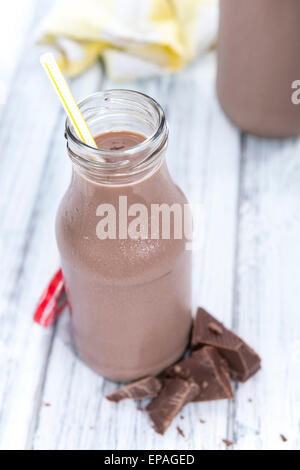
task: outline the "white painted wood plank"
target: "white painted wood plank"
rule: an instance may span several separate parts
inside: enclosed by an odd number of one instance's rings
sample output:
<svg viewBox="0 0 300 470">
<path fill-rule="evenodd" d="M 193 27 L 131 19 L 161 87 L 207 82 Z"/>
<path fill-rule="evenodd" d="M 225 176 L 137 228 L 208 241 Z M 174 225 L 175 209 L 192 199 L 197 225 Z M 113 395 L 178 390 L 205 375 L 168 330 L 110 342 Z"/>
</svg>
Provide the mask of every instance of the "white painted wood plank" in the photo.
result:
<svg viewBox="0 0 300 470">
<path fill-rule="evenodd" d="M 27 230 L 28 244 L 21 269 L 20 281 L 12 287 L 19 289 L 15 294 L 15 302 L 11 299 L 7 302 L 11 319 L 6 326 L 7 333 L 3 340 L 2 347 L 7 353 L 3 358 L 4 367 L 3 374 L 3 396 L 0 443 L 1 448 L 31 448 L 37 420 L 48 357 L 54 333 L 53 328 L 46 330 L 33 324 L 33 311 L 39 296 L 51 276 L 59 265 L 58 257 L 54 233 L 54 226 L 56 210 L 69 179 L 71 166 L 66 156 L 64 134 L 65 114 L 59 110 L 59 118 L 54 128 L 46 164 L 40 178 L 39 188 Z M 102 72 L 98 65 L 72 84 L 76 96 L 78 89 L 85 94 L 98 89 L 101 82 Z M 4 308 L 1 313 L 4 318 L 8 311 Z M 14 260 L 13 253 L 10 251 L 10 259 Z M 12 360 L 14 360 L 14 367 L 11 371 Z M 50 98 L 55 101 L 55 95 Z M 35 151 L 39 152 L 39 145 Z"/>
<path fill-rule="evenodd" d="M 34 210 L 34 203 L 38 189 L 39 174 L 41 174 L 48 149 L 38 145 L 39 137 L 42 145 L 44 139 L 48 139 L 52 132 L 52 128 L 56 119 L 58 107 L 41 110 L 39 123 L 35 126 L 33 110 L 28 118 L 31 107 L 37 97 L 42 103 L 44 98 L 43 89 L 37 87 L 39 80 L 37 72 L 37 65 L 31 67 L 32 64 L 38 64 L 37 52 L 29 48 L 30 38 L 23 38 L 24 51 L 26 51 L 14 76 L 11 90 L 2 115 L 0 131 L 1 158 L 0 163 L 0 182 L 2 189 L 0 203 L 1 224 L 0 235 L 0 273 L 2 281 L 0 288 L 0 359 L 1 363 L 0 376 L 0 447 L 5 436 L 5 430 L 10 407 L 16 405 L 11 401 L 16 389 L 14 385 L 23 370 L 22 361 L 28 350 L 28 340 L 30 336 L 26 325 L 33 323 L 23 314 L 26 309 L 26 300 L 22 294 L 34 286 L 35 278 L 34 266 L 32 268 L 32 278 L 23 291 L 23 275 L 29 247 L 36 220 L 36 214 Z M 37 23 L 48 5 L 48 1 L 38 5 L 34 13 L 33 26 Z M 40 375 L 35 373 L 35 368 L 32 372 L 26 371 L 33 381 L 39 380 Z M 33 140 L 37 143 L 36 152 L 32 151 L 28 142 Z M 20 427 L 29 425 L 27 424 L 20 419 Z M 44 356 L 41 348 L 41 364 Z M 47 100 L 43 101 L 47 107 Z M 22 394 L 21 388 L 18 394 Z M 29 88 L 25 88 L 30 83 Z"/>
<path fill-rule="evenodd" d="M 0 17 L 0 42 L 1 46 L 0 57 L 0 116 L 7 97 L 8 90 L 18 59 L 20 52 L 23 48 L 23 40 L 26 36 L 26 32 L 33 16 L 33 10 L 36 6 L 37 0 L 11 0 L 5 3 L 5 7 L 2 8 L 2 13 Z"/>
<path fill-rule="evenodd" d="M 204 203 L 206 208 L 205 231 L 205 249 L 197 267 L 195 282 L 196 293 L 195 302 L 200 302 L 215 312 L 222 319 L 230 322 L 232 305 L 233 272 L 238 186 L 240 141 L 238 132 L 225 120 L 216 103 L 212 82 L 208 78 L 214 75 L 214 66 L 204 61 L 178 75 L 123 85 L 129 88 L 136 88 L 153 96 L 166 107 L 171 129 L 169 156 L 168 161 L 173 176 L 196 201 Z M 214 404 L 190 405 L 183 411 L 184 421 L 179 416 L 164 437 L 155 434 L 146 415 L 136 410 L 136 403 L 127 402 L 114 406 L 103 397 L 117 386 L 91 371 L 76 357 L 71 344 L 68 315 L 64 315 L 59 322 L 51 352 L 42 401 L 51 405 L 41 409 L 34 445 L 35 449 L 191 449 L 225 448 L 222 439 L 227 437 L 227 420 L 228 406 L 226 402 Z M 179 436 L 175 426 L 180 426 L 186 434 L 185 440 Z M 207 424 L 200 424 L 200 417 L 207 420 Z"/>
<path fill-rule="evenodd" d="M 1 120 L 0 135 L 1 154 L 0 167 L 0 182 L 1 186 L 0 213 L 1 222 L 0 233 L 0 272 L 1 276 L 0 299 L 0 448 L 30 448 L 40 402 L 40 394 L 43 384 L 46 363 L 53 336 L 52 328 L 46 331 L 34 325 L 32 319 L 33 311 L 39 296 L 58 264 L 57 251 L 54 236 L 54 219 L 57 205 L 64 190 L 70 167 L 67 163 L 63 134 L 64 114 L 39 64 L 40 50 L 32 45 L 32 29 L 36 26 L 51 4 L 51 0 L 38 2 L 28 37 L 23 40 L 24 51 L 14 76 Z M 83 94 L 98 87 L 102 74 L 98 66 L 78 81 L 75 87 L 75 93 L 83 91 Z"/>
<path fill-rule="evenodd" d="M 245 384 L 239 386 L 234 411 L 235 419 L 234 438 L 237 442 L 237 449 L 300 449 L 300 317 L 299 313 L 300 297 L 300 250 L 299 246 L 300 234 L 300 139 L 283 141 L 266 141 L 249 137 L 245 142 L 245 150 L 243 158 L 239 245 L 237 296 L 237 325 L 239 333 L 249 341 L 261 354 L 263 361 L 263 369 L 256 377 Z M 283 443 L 279 434 L 285 435 L 288 441 Z"/>
</svg>

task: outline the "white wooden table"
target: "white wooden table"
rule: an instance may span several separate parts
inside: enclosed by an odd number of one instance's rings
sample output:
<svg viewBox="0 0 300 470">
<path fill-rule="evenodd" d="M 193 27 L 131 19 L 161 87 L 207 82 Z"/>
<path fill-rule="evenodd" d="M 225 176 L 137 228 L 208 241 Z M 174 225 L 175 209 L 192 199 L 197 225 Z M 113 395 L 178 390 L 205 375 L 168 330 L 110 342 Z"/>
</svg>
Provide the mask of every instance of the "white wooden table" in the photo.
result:
<svg viewBox="0 0 300 470">
<path fill-rule="evenodd" d="M 204 204 L 204 249 L 195 256 L 194 283 L 194 306 L 201 304 L 244 337 L 263 357 L 263 370 L 245 385 L 235 385 L 235 399 L 231 402 L 190 404 L 183 411 L 184 420 L 178 417 L 164 437 L 155 434 L 146 415 L 136 409 L 136 404 L 128 401 L 118 405 L 110 404 L 104 397 L 117 386 L 95 374 L 75 356 L 71 340 L 68 315 L 66 311 L 55 327 L 45 330 L 32 322 L 32 315 L 37 299 L 59 263 L 54 234 L 54 220 L 57 207 L 69 181 L 71 165 L 66 157 L 63 130 L 65 117 L 39 65 L 39 51 L 32 46 L 32 32 L 52 1 L 25 0 L 23 4 L 22 24 L 17 25 L 20 35 L 6 81 L 9 90 L 5 104 L 0 106 L 0 359 L 0 449 L 225 449 L 223 438 L 235 441 L 234 449 L 300 449 L 300 143 L 300 139 L 281 141 L 267 141 L 244 135 L 231 125 L 220 110 L 214 91 L 215 57 L 211 54 L 176 75 L 123 85 L 152 95 L 165 107 L 171 130 L 168 163 L 173 176 L 192 200 Z M 76 97 L 80 98 L 97 90 L 120 86 L 108 82 L 98 64 L 71 84 Z M 178 434 L 176 425 L 184 429 L 185 439 Z M 280 433 L 287 437 L 287 442 L 282 441 Z"/>
</svg>

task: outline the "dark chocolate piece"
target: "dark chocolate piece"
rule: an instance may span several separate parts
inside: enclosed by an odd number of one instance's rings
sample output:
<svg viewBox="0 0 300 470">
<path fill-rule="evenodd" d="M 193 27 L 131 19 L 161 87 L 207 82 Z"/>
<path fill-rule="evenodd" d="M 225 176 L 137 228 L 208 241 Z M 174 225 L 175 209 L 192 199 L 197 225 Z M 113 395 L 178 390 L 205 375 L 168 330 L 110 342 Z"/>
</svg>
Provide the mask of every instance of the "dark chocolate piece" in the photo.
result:
<svg viewBox="0 0 300 470">
<path fill-rule="evenodd" d="M 234 445 L 234 442 L 231 441 L 226 439 L 223 439 L 222 442 L 228 447 L 230 447 Z"/>
<path fill-rule="evenodd" d="M 196 317 L 192 337 L 192 348 L 196 349 L 205 345 L 208 345 L 216 348 L 221 355 L 227 360 L 230 370 L 232 378 L 236 380 L 244 382 L 256 373 L 261 367 L 261 360 L 257 353 L 244 342 L 241 338 L 231 331 L 226 328 L 207 312 L 203 309 L 199 307 Z M 216 332 L 211 331 L 211 325 L 212 323 L 216 324 L 222 330 L 222 334 L 216 334 Z"/>
<path fill-rule="evenodd" d="M 289 440 L 282 434 L 280 434 L 280 437 L 283 442 L 287 442 Z"/>
<path fill-rule="evenodd" d="M 132 399 L 139 400 L 144 399 L 149 397 L 153 397 L 157 396 L 160 391 L 162 386 L 161 381 L 154 377 L 148 377 L 129 384 L 117 390 L 106 397 L 110 401 L 118 403 L 122 400 L 127 399 Z"/>
<path fill-rule="evenodd" d="M 185 435 L 182 429 L 178 426 L 177 427 L 177 431 L 180 436 L 184 438 L 185 438 Z"/>
<path fill-rule="evenodd" d="M 154 430 L 160 434 L 164 434 L 167 429 L 170 425 L 177 414 L 181 411 L 185 404 L 193 400 L 199 393 L 199 387 L 194 382 L 181 379 L 182 378 L 168 378 L 164 379 L 163 387 L 158 397 L 154 398 L 147 407 L 146 410 L 154 425 Z"/>
<path fill-rule="evenodd" d="M 223 399 L 233 399 L 233 394 L 229 370 L 227 363 L 218 353 L 216 349 L 208 346 L 207 346 L 199 350 L 194 351 L 190 357 L 169 368 L 165 371 L 165 375 L 169 377 L 174 377 L 178 376 L 185 379 L 192 379 L 199 387 L 199 392 L 193 401 L 209 401 Z"/>
</svg>

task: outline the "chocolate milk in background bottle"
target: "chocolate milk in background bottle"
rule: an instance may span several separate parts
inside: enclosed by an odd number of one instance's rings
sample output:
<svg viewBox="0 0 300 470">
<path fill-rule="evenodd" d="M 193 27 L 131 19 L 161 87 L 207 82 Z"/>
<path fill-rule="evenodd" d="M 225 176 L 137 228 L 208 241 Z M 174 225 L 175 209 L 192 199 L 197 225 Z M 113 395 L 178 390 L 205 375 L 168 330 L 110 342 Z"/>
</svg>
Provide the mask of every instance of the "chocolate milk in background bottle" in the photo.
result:
<svg viewBox="0 0 300 470">
<path fill-rule="evenodd" d="M 97 141 L 100 150 L 92 149 L 78 141 L 69 122 L 66 128 L 69 155 L 73 165 L 72 181 L 59 207 L 56 227 L 57 239 L 71 312 L 72 331 L 76 348 L 83 359 L 95 370 L 106 377 L 118 381 L 128 381 L 152 374 L 156 374 L 181 357 L 187 346 L 191 325 L 191 252 L 186 249 L 186 239 L 108 239 L 100 240 L 95 230 L 100 219 L 96 208 L 103 204 L 109 204 L 115 207 L 118 216 L 120 196 L 127 196 L 127 205 L 142 204 L 151 212 L 151 204 L 178 204 L 183 207 L 187 201 L 181 190 L 171 180 L 165 161 L 168 131 L 163 111 L 156 102 L 142 94 L 121 90 L 113 90 L 88 97 L 81 105 L 82 112 Z M 91 161 L 91 154 L 100 159 L 99 163 Z"/>
<path fill-rule="evenodd" d="M 220 103 L 225 112 L 232 121 L 244 131 L 263 137 L 291 137 L 300 134 L 300 105 L 292 104 L 291 97 L 293 92 L 291 85 L 296 80 L 300 80 L 300 0 L 220 0 L 220 25 L 218 47 L 218 64 L 217 91 Z"/>
</svg>

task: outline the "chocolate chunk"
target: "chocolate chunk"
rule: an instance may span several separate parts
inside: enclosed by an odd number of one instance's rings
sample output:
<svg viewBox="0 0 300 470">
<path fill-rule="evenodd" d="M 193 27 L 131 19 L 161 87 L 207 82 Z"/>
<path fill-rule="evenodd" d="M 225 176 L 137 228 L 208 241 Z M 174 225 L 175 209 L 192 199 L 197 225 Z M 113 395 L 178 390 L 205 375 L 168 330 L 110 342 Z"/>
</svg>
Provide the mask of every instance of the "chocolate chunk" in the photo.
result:
<svg viewBox="0 0 300 470">
<path fill-rule="evenodd" d="M 182 429 L 178 426 L 177 427 L 177 431 L 180 436 L 184 438 L 185 438 L 185 435 Z"/>
<path fill-rule="evenodd" d="M 234 442 L 230 441 L 226 439 L 223 439 L 222 442 L 228 447 L 230 447 L 234 445 Z"/>
<path fill-rule="evenodd" d="M 207 345 L 217 348 L 218 351 L 228 362 L 232 378 L 244 382 L 256 373 L 261 367 L 261 360 L 257 353 L 244 342 L 241 338 L 231 331 L 227 329 L 207 312 L 203 309 L 199 307 L 196 317 L 192 337 L 192 348 L 196 349 L 202 346 Z M 210 326 L 212 323 L 216 324 L 222 330 L 222 334 L 217 334 L 211 330 Z"/>
<path fill-rule="evenodd" d="M 199 393 L 192 401 L 209 401 L 223 399 L 233 399 L 233 394 L 229 370 L 227 363 L 218 353 L 216 349 L 208 346 L 207 346 L 199 350 L 194 351 L 190 357 L 173 366 L 169 367 L 165 372 L 165 375 L 169 377 L 174 377 L 178 376 L 185 379 L 192 379 L 199 387 Z"/>
<path fill-rule="evenodd" d="M 287 442 L 289 440 L 282 434 L 280 434 L 280 437 L 283 442 Z"/>
<path fill-rule="evenodd" d="M 194 382 L 181 379 L 182 378 L 168 378 L 164 379 L 163 387 L 158 397 L 154 398 L 150 404 L 146 408 L 148 414 L 154 424 L 154 430 L 160 434 L 164 434 L 167 429 L 170 425 L 177 414 L 181 411 L 185 404 L 193 400 L 199 393 L 199 387 Z"/>
<path fill-rule="evenodd" d="M 150 397 L 154 397 L 158 395 L 162 386 L 160 380 L 154 377 L 148 377 L 129 384 L 117 390 L 106 397 L 110 401 L 117 403 L 124 399 L 132 399 L 139 400 Z"/>
</svg>

